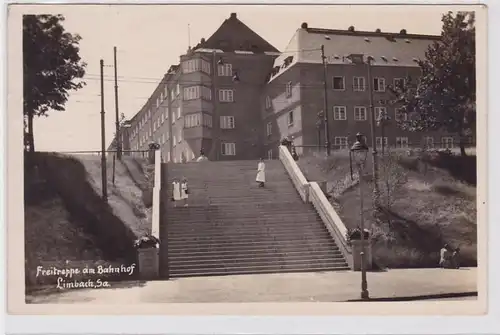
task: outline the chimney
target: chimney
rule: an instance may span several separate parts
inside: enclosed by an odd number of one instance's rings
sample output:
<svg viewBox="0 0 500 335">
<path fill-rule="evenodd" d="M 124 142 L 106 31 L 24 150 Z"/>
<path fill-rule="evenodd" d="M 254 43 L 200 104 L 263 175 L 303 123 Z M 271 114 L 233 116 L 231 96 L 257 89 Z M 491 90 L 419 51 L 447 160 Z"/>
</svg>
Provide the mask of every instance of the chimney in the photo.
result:
<svg viewBox="0 0 500 335">
<path fill-rule="evenodd" d="M 237 18 L 237 14 L 235 13 L 231 13 L 230 16 L 231 19 L 236 19 Z"/>
</svg>

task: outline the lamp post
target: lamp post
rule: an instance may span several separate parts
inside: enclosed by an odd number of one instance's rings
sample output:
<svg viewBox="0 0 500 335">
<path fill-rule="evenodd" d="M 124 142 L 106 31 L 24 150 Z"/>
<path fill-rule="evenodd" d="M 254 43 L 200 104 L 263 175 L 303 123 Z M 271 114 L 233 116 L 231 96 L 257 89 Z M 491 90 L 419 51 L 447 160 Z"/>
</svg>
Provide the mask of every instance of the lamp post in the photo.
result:
<svg viewBox="0 0 500 335">
<path fill-rule="evenodd" d="M 321 129 L 323 122 L 322 118 L 323 118 L 322 112 L 319 112 L 317 115 L 316 125 L 317 131 L 317 145 L 318 153 L 320 152 L 321 148 Z"/>
<path fill-rule="evenodd" d="M 369 299 L 369 293 L 367 288 L 366 269 L 366 264 L 365 239 L 364 216 L 363 189 L 363 175 L 362 177 L 365 162 L 367 157 L 368 149 L 367 145 L 365 144 L 364 137 L 361 133 L 356 133 L 356 141 L 353 145 L 350 150 L 351 168 L 352 170 L 352 163 L 353 159 L 358 169 L 359 186 L 360 204 L 360 219 L 361 241 L 361 276 L 362 274 L 361 283 L 361 299 Z"/>
<path fill-rule="evenodd" d="M 367 81 L 368 83 L 367 88 L 369 93 L 370 109 L 370 116 L 371 136 L 373 160 L 373 205 L 376 212 L 379 207 L 379 196 L 380 194 L 378 184 L 378 157 L 376 143 L 376 139 L 375 126 L 376 120 L 374 108 L 373 96 L 372 77 L 371 73 L 373 57 L 368 55 L 366 64 L 367 66 Z M 384 140 L 382 137 L 382 143 Z"/>
<path fill-rule="evenodd" d="M 325 135 L 325 139 L 326 155 L 329 156 L 331 148 L 330 147 L 329 123 L 328 120 L 328 99 L 327 76 L 327 57 L 325 56 L 325 52 L 324 45 L 321 45 L 321 54 L 323 69 L 323 79 L 324 101 L 324 121 Z"/>
</svg>

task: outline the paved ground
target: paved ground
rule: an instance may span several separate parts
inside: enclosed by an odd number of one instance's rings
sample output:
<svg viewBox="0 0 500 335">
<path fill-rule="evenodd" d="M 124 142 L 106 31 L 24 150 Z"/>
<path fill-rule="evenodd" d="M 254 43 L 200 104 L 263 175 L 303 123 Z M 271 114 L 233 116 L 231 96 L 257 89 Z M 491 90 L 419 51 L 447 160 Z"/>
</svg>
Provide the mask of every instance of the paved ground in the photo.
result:
<svg viewBox="0 0 500 335">
<path fill-rule="evenodd" d="M 191 303 L 208 302 L 214 303 L 221 302 L 333 302 L 359 299 L 361 272 L 342 271 L 340 272 L 276 274 L 186 278 L 163 281 L 118 283 L 107 289 L 92 289 L 64 290 L 57 293 L 41 294 L 27 297 L 27 302 L 38 303 L 148 303 L 187 302 Z M 371 298 L 409 297 L 457 293 L 477 292 L 477 268 L 464 268 L 457 270 L 429 269 L 412 269 L 390 270 L 386 272 L 369 272 L 367 278 Z"/>
</svg>

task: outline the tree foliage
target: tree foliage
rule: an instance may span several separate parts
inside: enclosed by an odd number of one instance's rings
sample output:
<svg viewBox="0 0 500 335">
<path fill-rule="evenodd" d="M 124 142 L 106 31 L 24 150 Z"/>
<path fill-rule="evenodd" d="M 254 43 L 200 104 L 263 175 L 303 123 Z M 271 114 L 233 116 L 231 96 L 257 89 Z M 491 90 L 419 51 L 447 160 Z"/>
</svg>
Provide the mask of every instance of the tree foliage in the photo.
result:
<svg viewBox="0 0 500 335">
<path fill-rule="evenodd" d="M 64 111 L 67 100 L 70 91 L 80 89 L 86 84 L 79 79 L 84 76 L 86 63 L 82 61 L 79 55 L 79 44 L 81 37 L 77 34 L 72 34 L 66 31 L 63 26 L 64 17 L 60 15 L 24 15 L 23 20 L 23 93 L 24 100 L 23 111 L 26 120 L 25 125 L 28 147 L 34 152 L 33 125 L 33 116 L 47 116 L 48 112 L 53 110 Z"/>
<path fill-rule="evenodd" d="M 442 17 L 443 24 L 441 38 L 430 45 L 423 60 L 418 60 L 418 64 L 421 70 L 421 77 L 417 80 L 411 77 L 407 77 L 404 84 L 391 88 L 396 98 L 392 102 L 400 105 L 402 110 L 409 116 L 407 120 L 399 118 L 398 123 L 402 129 L 413 131 L 444 130 L 459 137 L 462 154 L 465 155 L 464 144 L 464 138 L 474 133 L 476 116 L 476 85 L 475 62 L 475 16 L 473 12 L 459 12 L 455 14 L 449 12 Z"/>
</svg>

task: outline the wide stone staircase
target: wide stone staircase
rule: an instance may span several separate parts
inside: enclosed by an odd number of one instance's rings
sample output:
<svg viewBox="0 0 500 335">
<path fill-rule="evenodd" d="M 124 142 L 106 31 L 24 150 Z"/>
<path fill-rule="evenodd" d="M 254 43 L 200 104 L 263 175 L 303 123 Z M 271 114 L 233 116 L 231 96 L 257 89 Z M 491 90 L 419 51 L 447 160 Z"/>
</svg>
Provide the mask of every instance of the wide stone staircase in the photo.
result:
<svg viewBox="0 0 500 335">
<path fill-rule="evenodd" d="M 208 162 L 177 164 L 167 164 L 169 196 L 171 192 L 173 178 L 187 178 L 189 187 L 189 207 L 183 207 L 179 204 L 175 208 L 172 201 L 168 201 L 166 220 L 162 220 L 162 224 L 167 224 L 168 238 L 167 243 L 169 271 L 171 277 L 179 277 L 263 273 L 328 271 L 349 269 L 346 261 L 312 206 L 302 202 L 280 161 L 266 161 L 266 188 L 259 188 L 255 181 L 257 161 L 232 161 L 228 162 Z"/>
</svg>

